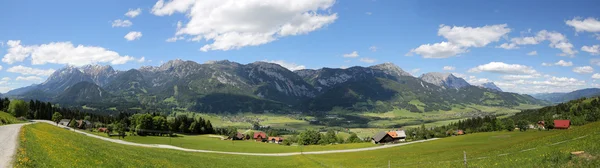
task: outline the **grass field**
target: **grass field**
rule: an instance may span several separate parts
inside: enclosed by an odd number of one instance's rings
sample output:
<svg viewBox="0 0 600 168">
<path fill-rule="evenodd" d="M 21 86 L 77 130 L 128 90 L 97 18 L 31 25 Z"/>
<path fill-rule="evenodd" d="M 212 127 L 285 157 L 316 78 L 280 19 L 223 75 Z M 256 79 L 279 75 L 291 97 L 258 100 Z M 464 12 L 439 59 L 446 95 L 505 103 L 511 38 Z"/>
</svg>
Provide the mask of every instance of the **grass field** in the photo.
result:
<svg viewBox="0 0 600 168">
<path fill-rule="evenodd" d="M 125 146 L 99 140 L 46 124 L 34 124 L 25 126 L 20 136 L 21 146 L 19 150 L 16 166 L 21 167 L 227 167 L 236 166 L 247 167 L 258 164 L 262 167 L 276 166 L 297 167 L 387 167 L 389 161 L 392 167 L 462 167 L 463 150 L 467 153 L 469 167 L 600 167 L 600 161 L 600 131 L 600 121 L 586 125 L 566 130 L 516 132 L 500 132 L 480 133 L 446 138 L 434 141 L 371 151 L 315 155 L 304 155 L 280 157 L 226 155 L 218 154 L 194 153 L 167 150 Z M 569 155 L 573 151 L 586 151 L 583 157 Z"/>
<path fill-rule="evenodd" d="M 122 140 L 145 144 L 164 144 L 193 149 L 198 149 L 220 151 L 236 152 L 259 153 L 278 153 L 289 152 L 312 151 L 318 151 L 361 148 L 375 146 L 374 144 L 370 143 L 338 144 L 339 145 L 326 145 L 296 146 L 286 146 L 277 144 L 256 142 L 252 140 L 242 141 L 220 140 L 219 138 L 211 137 L 208 135 L 192 135 L 188 136 L 184 135 L 179 135 L 181 136 L 175 137 L 141 136 L 128 136 Z M 98 135 L 107 137 L 106 133 L 90 132 Z M 349 136 L 347 133 L 341 136 Z M 110 138 L 118 139 L 118 137 L 112 137 Z"/>
<path fill-rule="evenodd" d="M 16 118 L 10 114 L 2 111 L 0 111 L 0 125 L 11 124 L 16 123 L 20 123 L 24 121 L 21 121 Z"/>
</svg>

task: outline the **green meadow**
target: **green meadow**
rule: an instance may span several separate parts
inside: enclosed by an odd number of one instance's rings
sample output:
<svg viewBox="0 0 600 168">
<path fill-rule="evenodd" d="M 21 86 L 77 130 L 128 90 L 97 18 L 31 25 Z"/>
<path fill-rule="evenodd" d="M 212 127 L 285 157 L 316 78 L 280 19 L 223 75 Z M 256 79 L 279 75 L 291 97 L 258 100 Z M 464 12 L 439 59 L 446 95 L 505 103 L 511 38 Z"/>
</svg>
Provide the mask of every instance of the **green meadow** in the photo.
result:
<svg viewBox="0 0 600 168">
<path fill-rule="evenodd" d="M 388 163 L 393 167 L 463 167 L 463 152 L 467 153 L 468 167 L 600 167 L 600 144 L 600 121 L 586 125 L 565 130 L 514 132 L 498 132 L 478 133 L 441 139 L 433 141 L 370 151 L 313 155 L 301 155 L 280 157 L 260 156 L 249 156 L 185 152 L 174 150 L 127 146 L 104 141 L 46 124 L 35 124 L 24 126 L 20 136 L 21 145 L 15 167 L 229 167 L 233 166 L 246 167 L 257 165 L 264 167 L 275 166 L 298 167 L 387 167 Z M 278 148 L 282 146 L 268 144 L 264 144 L 263 148 Z M 570 155 L 574 151 L 585 151 L 585 154 L 578 156 Z M 213 144 L 215 146 L 232 144 Z"/>
</svg>

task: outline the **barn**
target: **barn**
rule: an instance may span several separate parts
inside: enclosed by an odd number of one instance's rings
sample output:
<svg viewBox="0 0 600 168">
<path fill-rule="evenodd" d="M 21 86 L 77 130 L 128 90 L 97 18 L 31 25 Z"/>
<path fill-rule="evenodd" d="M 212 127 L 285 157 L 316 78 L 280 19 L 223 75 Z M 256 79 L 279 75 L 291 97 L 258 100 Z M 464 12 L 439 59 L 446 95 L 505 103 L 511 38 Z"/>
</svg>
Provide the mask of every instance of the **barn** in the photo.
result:
<svg viewBox="0 0 600 168">
<path fill-rule="evenodd" d="M 557 129 L 569 129 L 571 124 L 570 120 L 554 120 L 554 128 Z"/>
<path fill-rule="evenodd" d="M 376 134 L 372 137 L 372 142 L 375 144 L 382 144 L 392 142 L 394 141 L 393 137 L 391 136 L 386 132 L 380 132 Z"/>
</svg>

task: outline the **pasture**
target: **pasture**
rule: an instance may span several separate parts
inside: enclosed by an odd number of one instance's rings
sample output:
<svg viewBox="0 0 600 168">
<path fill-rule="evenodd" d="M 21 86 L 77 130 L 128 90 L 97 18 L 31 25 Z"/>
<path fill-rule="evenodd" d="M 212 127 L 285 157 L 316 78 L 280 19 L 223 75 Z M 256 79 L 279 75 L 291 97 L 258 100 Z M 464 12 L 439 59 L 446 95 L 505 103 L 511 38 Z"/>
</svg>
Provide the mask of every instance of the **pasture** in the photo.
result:
<svg viewBox="0 0 600 168">
<path fill-rule="evenodd" d="M 173 150 L 126 146 L 103 141 L 46 124 L 35 124 L 24 126 L 20 136 L 21 146 L 19 150 L 16 166 L 21 167 L 223 167 L 260 165 L 265 167 L 274 166 L 299 167 L 387 167 L 388 162 L 394 167 L 463 167 L 463 151 L 467 153 L 468 167 L 600 167 L 600 146 L 596 143 L 600 141 L 600 121 L 566 130 L 514 132 L 495 132 L 481 133 L 445 138 L 439 140 L 371 151 L 312 155 L 302 155 L 279 157 L 229 155 L 219 154 L 196 153 L 177 151 Z M 585 155 L 579 156 L 571 156 L 572 151 L 585 151 Z M 279 148 L 274 145 L 263 148 Z"/>
</svg>

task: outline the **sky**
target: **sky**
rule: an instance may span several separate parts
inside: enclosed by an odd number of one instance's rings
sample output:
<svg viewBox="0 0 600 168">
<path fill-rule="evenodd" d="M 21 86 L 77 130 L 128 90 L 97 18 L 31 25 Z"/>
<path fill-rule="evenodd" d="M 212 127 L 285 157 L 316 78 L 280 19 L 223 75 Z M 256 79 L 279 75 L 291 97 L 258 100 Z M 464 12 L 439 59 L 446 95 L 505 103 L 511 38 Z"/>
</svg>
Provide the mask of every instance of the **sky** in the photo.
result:
<svg viewBox="0 0 600 168">
<path fill-rule="evenodd" d="M 561 1 L 557 0 L 491 1 L 468 0 L 464 1 L 378 0 L 353 0 L 349 1 L 323 0 L 164 0 L 44 1 L 21 0 L 17 1 L 0 1 L 0 68 L 0 94 L 21 87 L 44 82 L 52 72 L 68 65 L 79 66 L 90 64 L 109 65 L 118 70 L 126 70 L 143 66 L 156 66 L 173 59 L 191 60 L 201 63 L 214 60 L 228 60 L 246 64 L 258 61 L 277 63 L 291 70 L 367 66 L 391 62 L 417 77 L 426 72 L 447 72 L 463 78 L 474 85 L 492 81 L 505 91 L 523 93 L 567 92 L 583 88 L 600 87 L 600 1 L 588 0 Z"/>
</svg>

